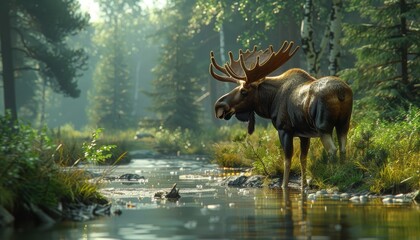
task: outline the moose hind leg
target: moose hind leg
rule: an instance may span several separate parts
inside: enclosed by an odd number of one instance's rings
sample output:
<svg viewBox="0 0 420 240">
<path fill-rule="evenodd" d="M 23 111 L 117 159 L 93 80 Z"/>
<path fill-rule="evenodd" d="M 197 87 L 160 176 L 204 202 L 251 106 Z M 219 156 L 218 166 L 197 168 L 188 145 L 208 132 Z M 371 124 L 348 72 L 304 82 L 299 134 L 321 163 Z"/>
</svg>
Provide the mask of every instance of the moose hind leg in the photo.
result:
<svg viewBox="0 0 420 240">
<path fill-rule="evenodd" d="M 347 136 L 349 128 L 349 124 L 345 124 L 343 127 L 339 126 L 336 127 L 337 136 L 339 145 L 340 156 L 340 160 L 342 161 L 346 159 L 346 152 Z"/>
<path fill-rule="evenodd" d="M 335 145 L 333 140 L 332 135 L 331 133 L 327 133 L 325 134 L 321 134 L 321 141 L 327 153 L 330 158 L 335 156 L 337 151 L 337 149 Z"/>
</svg>

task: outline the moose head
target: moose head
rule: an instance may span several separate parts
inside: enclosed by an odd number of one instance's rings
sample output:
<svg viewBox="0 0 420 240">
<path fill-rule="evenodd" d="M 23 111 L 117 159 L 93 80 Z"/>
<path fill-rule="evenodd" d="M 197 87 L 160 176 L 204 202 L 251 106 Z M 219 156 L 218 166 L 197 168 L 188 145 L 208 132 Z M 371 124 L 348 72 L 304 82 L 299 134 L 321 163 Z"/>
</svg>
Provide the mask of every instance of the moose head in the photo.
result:
<svg viewBox="0 0 420 240">
<path fill-rule="evenodd" d="M 230 62 L 225 64 L 224 67 L 217 64 L 213 52 L 210 53 L 211 58 L 210 71 L 211 75 L 219 81 L 235 83 L 239 85 L 228 93 L 218 99 L 215 105 L 215 114 L 217 118 L 229 120 L 234 114 L 239 121 L 248 122 L 248 133 L 252 134 L 255 128 L 255 115 L 254 110 L 258 102 L 256 92 L 258 85 L 265 77 L 274 71 L 286 62 L 295 54 L 299 47 L 296 47 L 292 52 L 293 42 L 284 42 L 281 48 L 276 53 L 271 45 L 265 51 L 259 50 L 254 46 L 253 51 L 245 51 L 239 50 L 239 59 L 235 60 L 231 51 L 229 54 Z M 213 68 L 215 68 L 224 74 L 224 76 L 215 73 Z"/>
<path fill-rule="evenodd" d="M 341 158 L 345 159 L 347 133 L 349 129 L 353 98 L 352 90 L 348 85 L 336 77 L 331 76 L 316 79 L 301 69 L 291 69 L 278 76 L 267 76 L 288 61 L 296 52 L 299 47 L 293 48 L 294 43 L 285 41 L 280 49 L 275 52 L 272 46 L 263 51 L 255 48 L 251 51 L 239 51 L 239 58 L 235 60 L 233 54 L 229 52 L 230 61 L 222 66 L 216 63 L 214 53 L 210 52 L 210 74 L 218 81 L 236 83 L 238 86 L 218 99 L 215 104 L 215 116 L 220 119 L 228 120 L 234 115 L 241 121 L 248 121 L 248 133 L 252 134 L 255 128 L 255 114 L 270 119 L 277 130 L 281 144 L 285 154 L 283 183 L 281 187 L 286 188 L 288 183 L 291 160 L 293 153 L 293 137 L 300 137 L 300 157 L 302 177 L 302 190 L 306 183 L 306 159 L 310 143 L 310 138 L 319 136 L 325 149 L 330 156 L 335 155 L 337 148 L 333 141 L 332 135 L 333 129 L 336 129 Z"/>
</svg>

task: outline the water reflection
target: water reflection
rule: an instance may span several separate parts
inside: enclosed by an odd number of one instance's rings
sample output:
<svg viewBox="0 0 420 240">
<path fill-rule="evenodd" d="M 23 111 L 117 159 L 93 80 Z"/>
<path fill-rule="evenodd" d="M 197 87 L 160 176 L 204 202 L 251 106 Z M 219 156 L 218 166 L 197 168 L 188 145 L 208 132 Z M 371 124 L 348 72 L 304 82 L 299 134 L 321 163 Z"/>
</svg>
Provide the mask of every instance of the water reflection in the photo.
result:
<svg viewBox="0 0 420 240">
<path fill-rule="evenodd" d="M 383 205 L 381 201 L 370 201 L 364 204 L 328 199 L 312 201 L 307 199 L 298 191 L 291 190 L 253 189 L 249 188 L 243 189 L 220 186 L 218 182 L 224 170 L 212 164 L 195 160 L 178 160 L 170 159 L 162 160 L 143 159 L 134 162 L 128 166 L 118 168 L 115 174 L 136 173 L 143 175 L 148 180 L 138 184 L 126 185 L 116 182 L 109 183 L 107 187 L 116 207 L 121 208 L 122 212 L 121 216 L 104 217 L 91 221 L 78 223 L 64 222 L 47 229 L 38 228 L 0 229 L 0 239 L 169 239 L 338 239 L 413 239 L 420 238 L 420 210 L 418 205 L 403 205 L 395 206 Z M 176 202 L 153 199 L 153 193 L 163 189 L 168 190 L 177 182 L 182 197 Z M 127 201 L 136 207 L 131 208 L 127 207 Z"/>
</svg>

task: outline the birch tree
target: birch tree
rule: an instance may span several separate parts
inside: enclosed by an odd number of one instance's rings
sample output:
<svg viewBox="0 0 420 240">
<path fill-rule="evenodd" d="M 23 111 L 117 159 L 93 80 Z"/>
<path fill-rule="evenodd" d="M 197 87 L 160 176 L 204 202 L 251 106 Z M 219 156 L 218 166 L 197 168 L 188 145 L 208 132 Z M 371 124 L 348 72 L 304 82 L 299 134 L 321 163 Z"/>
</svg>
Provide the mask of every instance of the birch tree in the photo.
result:
<svg viewBox="0 0 420 240">
<path fill-rule="evenodd" d="M 306 0 L 304 6 L 304 14 L 301 26 L 301 32 L 302 48 L 306 56 L 307 66 L 307 70 L 312 74 L 316 76 L 321 74 L 320 70 L 321 60 L 326 50 L 328 50 L 329 70 L 329 75 L 336 75 L 338 68 L 338 60 L 340 56 L 341 19 L 342 17 L 342 0 L 333 0 L 331 10 L 327 19 L 324 32 L 321 39 L 319 47 L 316 46 L 316 34 L 314 30 L 314 18 L 315 8 L 312 0 Z"/>
</svg>

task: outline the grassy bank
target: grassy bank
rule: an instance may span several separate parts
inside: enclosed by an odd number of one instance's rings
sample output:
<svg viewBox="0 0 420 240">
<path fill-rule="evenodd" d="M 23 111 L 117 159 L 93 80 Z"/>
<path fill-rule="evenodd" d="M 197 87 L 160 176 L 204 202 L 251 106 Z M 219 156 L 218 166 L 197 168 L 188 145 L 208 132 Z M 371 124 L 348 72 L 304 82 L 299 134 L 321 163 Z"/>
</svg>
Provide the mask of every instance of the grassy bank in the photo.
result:
<svg viewBox="0 0 420 240">
<path fill-rule="evenodd" d="M 36 130 L 27 125 L 22 124 L 9 127 L 9 119 L 0 117 L 0 159 L 2 166 L 0 173 L 0 205 L 15 216 L 18 221 L 28 221 L 39 209 L 54 212 L 60 203 L 64 209 L 68 204 L 77 203 L 89 204 L 96 203 L 102 204 L 108 202 L 97 192 L 100 186 L 99 182 L 88 181 L 90 173 L 83 167 L 64 167 L 75 161 L 94 163 L 105 160 L 109 157 L 111 146 L 97 145 L 98 135 L 94 136 L 87 142 L 82 143 L 81 149 L 83 153 L 81 157 L 73 158 L 69 154 L 75 146 L 68 146 L 51 137 L 52 136 L 46 129 Z"/>
<path fill-rule="evenodd" d="M 394 122 L 361 120 L 353 122 L 348 137 L 347 160 L 344 162 L 330 163 L 326 157 L 320 139 L 311 139 L 311 147 L 309 152 L 307 173 L 316 187 L 323 188 L 337 188 L 341 191 L 358 190 L 367 190 L 377 193 L 395 193 L 411 191 L 420 189 L 420 113 L 417 109 L 413 109 Z M 283 171 L 283 154 L 279 147 L 278 134 L 272 126 L 265 127 L 258 127 L 254 134 L 250 136 L 246 135 L 243 127 L 239 126 L 232 130 L 230 136 L 224 141 L 213 145 L 214 158 L 219 165 L 230 167 L 253 167 L 254 174 L 263 174 L 269 176 L 280 176 Z M 295 150 L 291 170 L 292 174 L 300 175 L 299 156 L 299 140 L 295 139 Z"/>
<path fill-rule="evenodd" d="M 126 164 L 131 161 L 129 151 L 146 150 L 150 150 L 157 154 L 166 155 L 209 155 L 211 152 L 211 145 L 222 136 L 228 136 L 227 131 L 211 131 L 200 133 L 195 133 L 188 130 L 175 129 L 171 131 L 162 127 L 158 128 L 129 129 L 122 131 L 112 131 L 105 129 L 101 134 L 101 138 L 96 141 L 97 145 L 116 146 L 109 150 L 111 154 L 107 160 L 102 163 L 107 164 L 112 164 L 116 161 L 120 164 Z M 64 158 L 72 160 L 72 162 L 67 162 L 67 165 L 73 165 L 73 163 L 84 156 L 83 142 L 90 141 L 92 130 L 84 130 L 82 131 L 74 129 L 69 124 L 58 129 L 51 130 L 52 134 L 57 142 L 66 146 L 62 153 Z"/>
<path fill-rule="evenodd" d="M 123 132 L 77 131 L 68 126 L 53 130 L 37 130 L 23 124 L 10 128 L 7 118 L 0 118 L 0 158 L 2 165 L 0 172 L 0 205 L 13 213 L 25 212 L 32 205 L 54 209 L 60 203 L 82 202 L 86 204 L 105 201 L 98 192 L 100 186 L 98 182 L 87 181 L 90 173 L 79 163 L 111 164 L 129 161 L 126 152 L 131 150 L 152 149 L 161 154 L 201 154 L 210 155 L 219 165 L 227 167 L 252 167 L 255 174 L 263 174 L 267 176 L 281 176 L 283 169 L 283 156 L 276 131 L 271 125 L 267 127 L 258 126 L 254 134 L 250 136 L 246 134 L 246 127 L 242 124 L 230 125 L 215 129 L 208 129 L 200 134 L 179 130 L 171 131 L 161 128 L 152 129 L 128 130 Z M 348 137 L 347 161 L 331 163 L 326 157 L 319 139 L 312 139 L 309 153 L 307 174 L 312 180 L 312 184 L 319 188 L 336 188 L 341 191 L 366 190 L 377 193 L 393 193 L 408 192 L 420 189 L 420 109 L 413 109 L 395 121 L 357 119 L 353 121 Z M 292 163 L 292 174 L 300 175 L 298 139 L 295 139 L 295 152 Z"/>
</svg>

